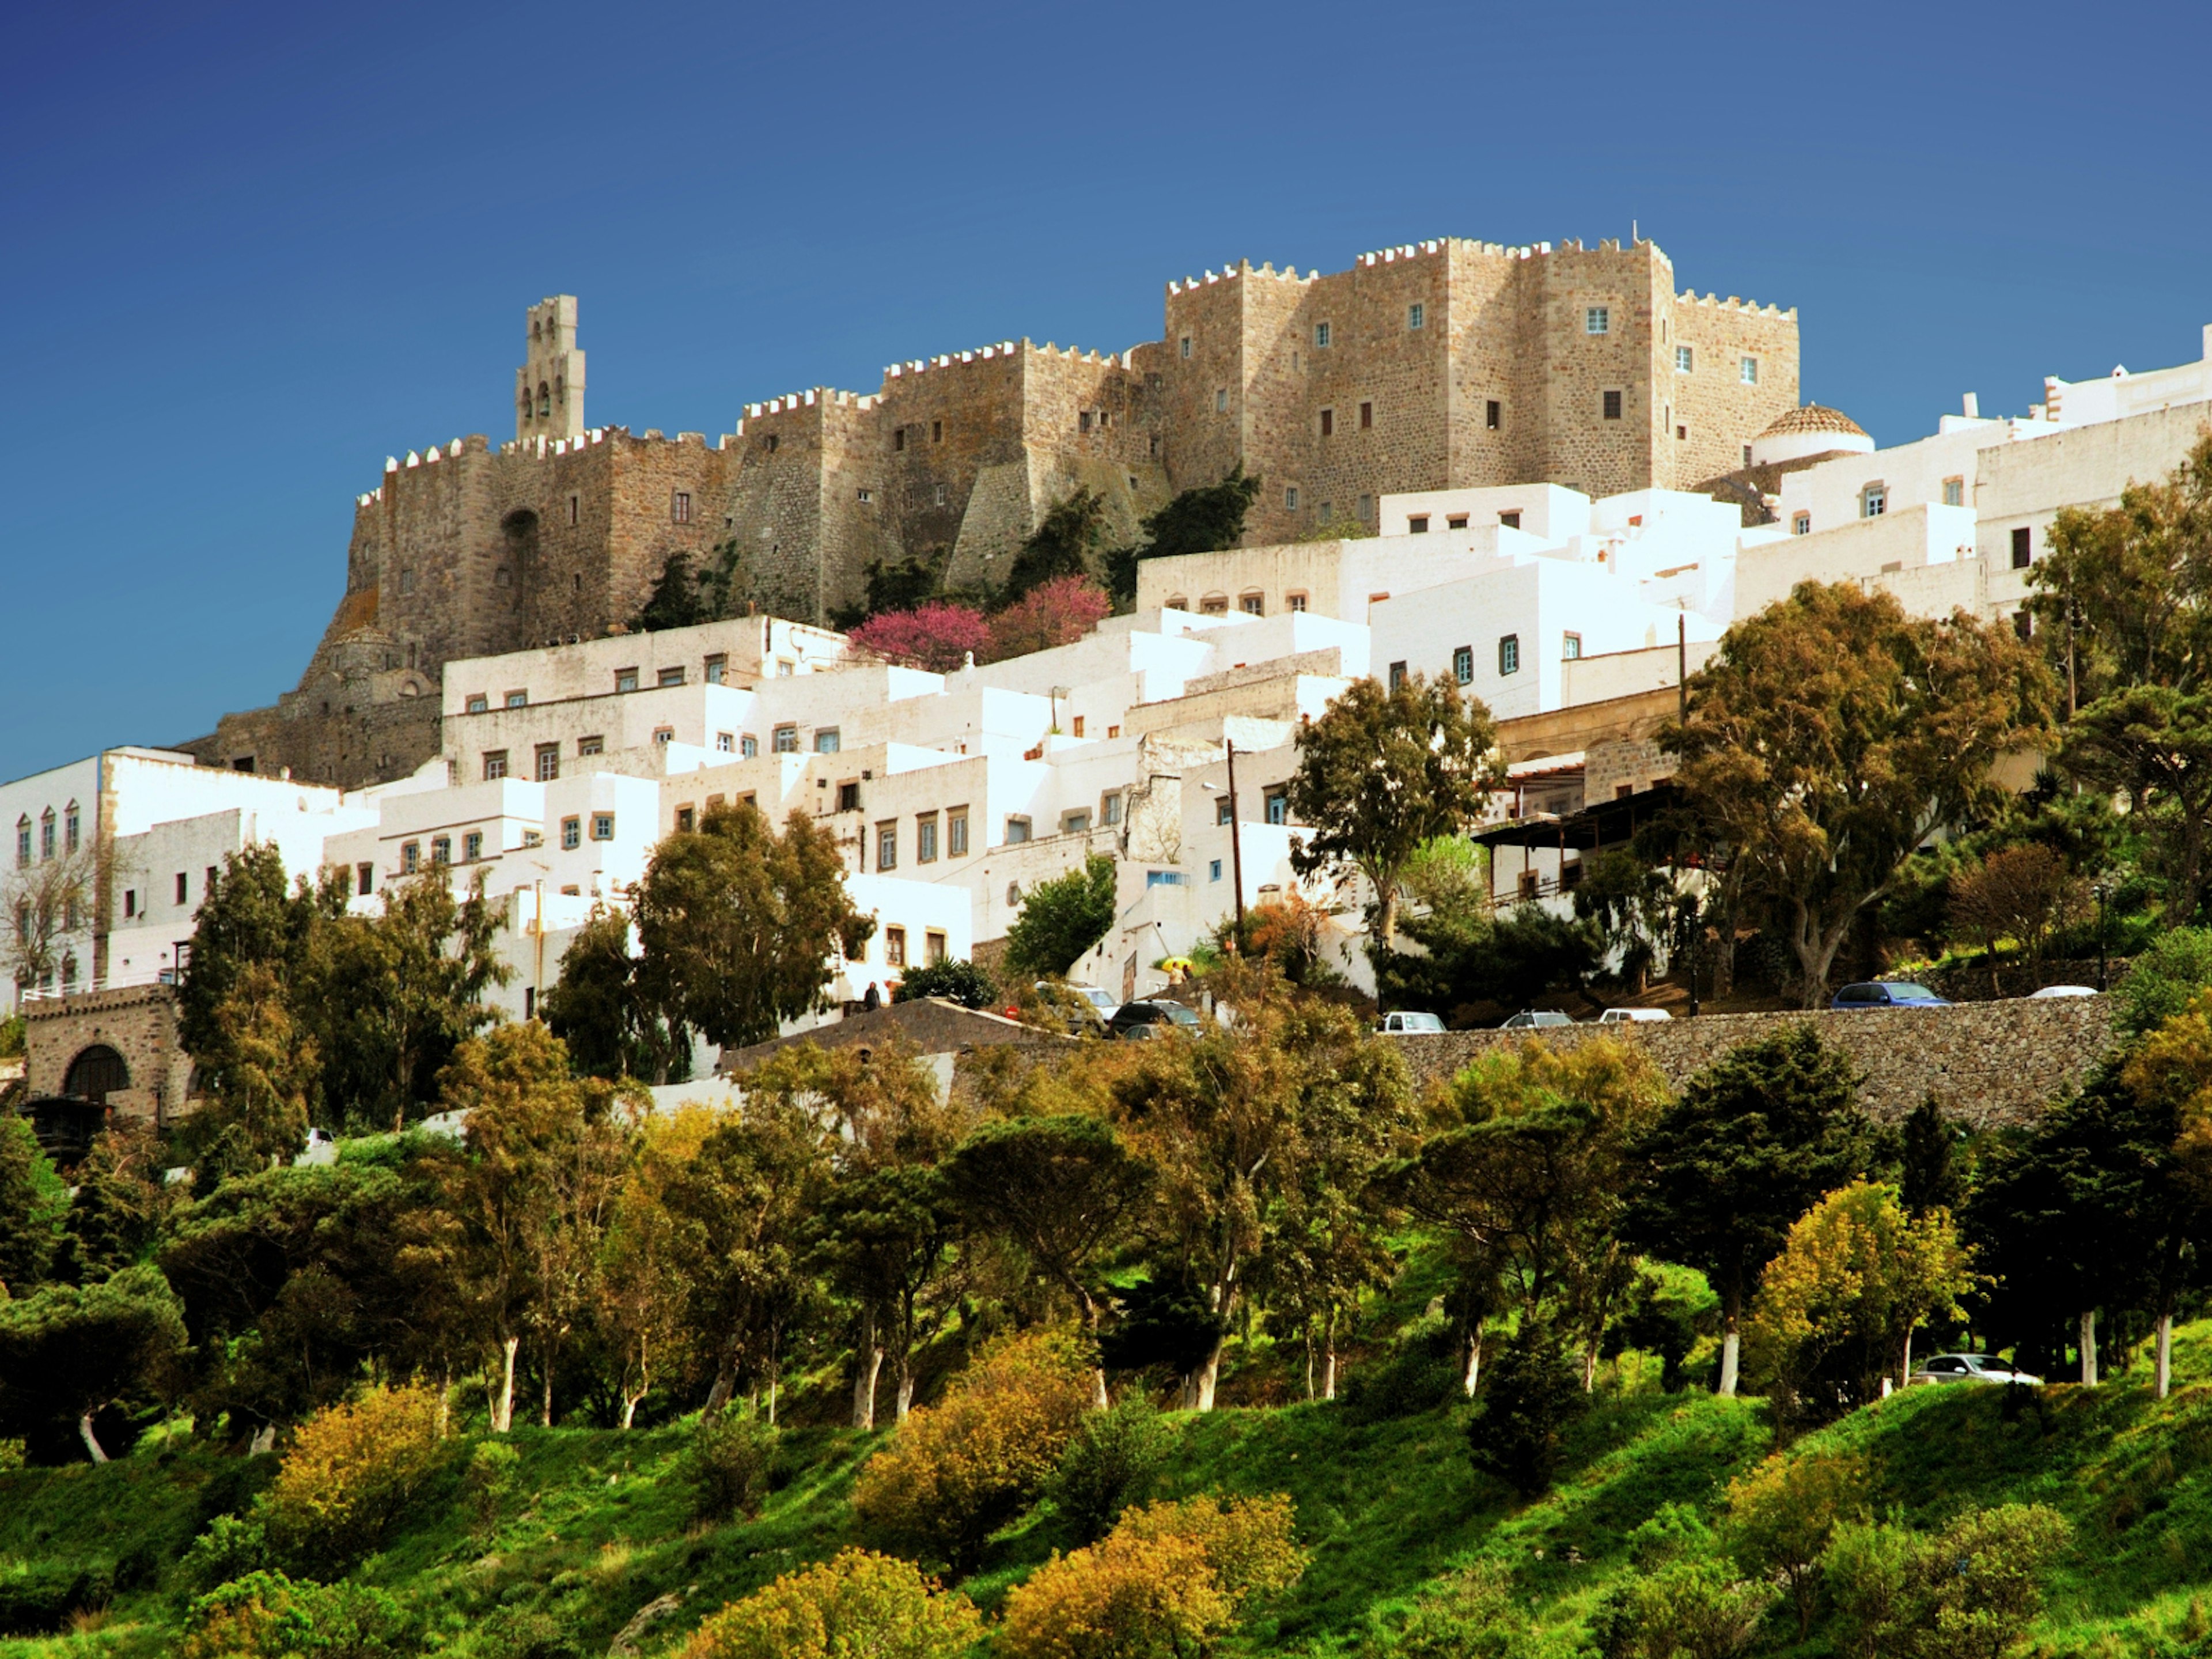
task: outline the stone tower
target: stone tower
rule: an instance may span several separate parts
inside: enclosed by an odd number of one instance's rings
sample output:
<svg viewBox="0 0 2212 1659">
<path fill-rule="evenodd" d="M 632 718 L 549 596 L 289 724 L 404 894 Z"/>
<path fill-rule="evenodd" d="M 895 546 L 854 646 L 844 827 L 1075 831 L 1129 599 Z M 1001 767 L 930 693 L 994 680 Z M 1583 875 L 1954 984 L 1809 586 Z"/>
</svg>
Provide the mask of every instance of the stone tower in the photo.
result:
<svg viewBox="0 0 2212 1659">
<path fill-rule="evenodd" d="M 571 295 L 556 295 L 529 307 L 526 360 L 517 374 L 517 441 L 574 439 L 584 433 L 585 353 L 575 347 L 577 299 Z"/>
</svg>

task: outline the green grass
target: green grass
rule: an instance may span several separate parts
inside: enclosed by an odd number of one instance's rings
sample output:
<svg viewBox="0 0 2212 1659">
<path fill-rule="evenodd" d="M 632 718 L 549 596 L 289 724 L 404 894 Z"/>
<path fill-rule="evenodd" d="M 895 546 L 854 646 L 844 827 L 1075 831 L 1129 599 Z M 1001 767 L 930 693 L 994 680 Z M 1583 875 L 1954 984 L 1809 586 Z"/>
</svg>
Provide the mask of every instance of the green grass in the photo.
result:
<svg viewBox="0 0 2212 1659">
<path fill-rule="evenodd" d="M 1482 1558 L 1504 1564 L 1534 1626 L 1564 1638 L 1626 1573 L 1633 1530 L 1670 1503 L 1716 1515 L 1729 1480 L 1767 1452 L 1772 1439 L 1764 1404 L 1645 1388 L 1601 1393 L 1572 1432 L 1558 1484 L 1527 1505 L 1471 1468 L 1460 1407 L 1363 1425 L 1334 1403 L 1230 1409 L 1186 1419 L 1158 1494 L 1290 1492 L 1313 1561 L 1303 1583 L 1243 1639 L 1241 1653 L 1347 1659 L 1446 1573 Z M 884 1437 L 817 1426 L 787 1432 L 766 1511 L 753 1522 L 696 1525 L 677 1467 L 688 1436 L 681 1426 L 632 1431 L 518 1429 L 515 1495 L 491 1528 L 480 1528 L 455 1467 L 422 1496 L 361 1577 L 403 1599 L 434 1647 L 458 1654 L 599 1654 L 641 1606 L 671 1589 L 691 1595 L 646 1648 L 665 1652 L 723 1602 L 856 1540 L 848 1504 L 854 1471 Z M 2194 1382 L 2155 1402 L 2141 1367 L 2094 1391 L 2057 1387 L 2009 1406 L 2002 1390 L 1962 1388 L 1914 1390 L 1806 1437 L 1795 1450 L 1854 1449 L 1868 1457 L 1879 1508 L 1932 1528 L 1968 1506 L 2033 1500 L 2057 1507 L 2075 1527 L 2073 1547 L 2052 1576 L 2039 1651 L 2094 1659 L 2192 1652 L 2212 1625 L 2212 1382 Z M 173 1650 L 184 1607 L 171 1569 L 211 1516 L 244 1506 L 274 1460 L 225 1457 L 174 1437 L 154 1437 L 117 1463 L 0 1474 L 0 1563 L 105 1563 L 118 1589 L 99 1629 L 0 1640 L 0 1659 L 146 1659 Z M 1047 1505 L 1009 1530 L 965 1588 L 987 1608 L 1071 1540 Z M 1789 1620 L 1774 1618 L 1755 1653 L 1801 1659 L 1831 1651 L 1820 1632 L 1800 1645 Z M 2179 1333 L 2177 1375 L 2212 1377 L 2212 1322 Z M 1425 1298 L 1407 1295 L 1398 1316 L 1418 1317 Z"/>
</svg>

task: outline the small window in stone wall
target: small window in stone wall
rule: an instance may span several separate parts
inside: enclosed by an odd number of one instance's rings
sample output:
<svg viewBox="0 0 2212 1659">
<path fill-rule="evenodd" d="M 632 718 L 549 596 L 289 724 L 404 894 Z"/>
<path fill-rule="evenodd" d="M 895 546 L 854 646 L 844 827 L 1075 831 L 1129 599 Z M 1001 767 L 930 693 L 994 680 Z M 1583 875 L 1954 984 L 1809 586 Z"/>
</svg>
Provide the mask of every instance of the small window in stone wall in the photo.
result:
<svg viewBox="0 0 2212 1659">
<path fill-rule="evenodd" d="M 1520 652 L 1517 635 L 1508 635 L 1500 638 L 1498 646 L 1498 672 L 1502 677 L 1516 673 L 1520 665 Z"/>
<path fill-rule="evenodd" d="M 1225 413 L 1228 409 L 1228 392 L 1226 388 L 1217 388 L 1215 404 L 1216 411 Z"/>
<path fill-rule="evenodd" d="M 1677 345 L 1674 350 L 1674 367 L 1678 373 L 1689 374 L 1693 372 L 1693 349 L 1687 345 Z"/>
<path fill-rule="evenodd" d="M 1468 526 L 1468 515 L 1464 514 L 1447 515 L 1447 529 L 1451 530 L 1466 530 Z"/>
<path fill-rule="evenodd" d="M 1388 684 L 1390 690 L 1395 691 L 1401 688 L 1406 683 L 1407 677 L 1407 664 L 1404 659 L 1389 663 L 1388 669 Z"/>
<path fill-rule="evenodd" d="M 574 850 L 579 848 L 581 842 L 581 822 L 580 817 L 571 817 L 562 819 L 561 826 L 561 847 L 566 850 Z"/>
<path fill-rule="evenodd" d="M 1334 435 L 1334 413 L 1333 407 L 1325 407 L 1319 411 L 1319 434 L 1325 438 Z"/>
<path fill-rule="evenodd" d="M 465 834 L 463 841 L 463 856 L 465 862 L 475 862 L 482 860 L 483 838 L 482 831 L 471 831 Z"/>
<path fill-rule="evenodd" d="M 947 497 L 947 490 L 945 485 L 939 484 L 933 488 L 933 505 L 941 507 L 946 504 Z"/>
<path fill-rule="evenodd" d="M 932 421 L 932 443 L 942 443 L 944 432 L 944 422 L 940 419 Z"/>
<path fill-rule="evenodd" d="M 1264 615 L 1264 596 L 1257 592 L 1240 595 L 1239 609 L 1242 613 L 1256 617 Z"/>
<path fill-rule="evenodd" d="M 489 707 L 488 696 L 483 694 L 471 694 L 465 699 L 465 712 L 472 714 L 488 712 Z"/>
<path fill-rule="evenodd" d="M 615 833 L 615 816 L 611 813 L 594 813 L 592 819 L 592 836 L 593 840 L 604 842 L 613 840 Z"/>
<path fill-rule="evenodd" d="M 906 428 L 902 427 L 894 428 L 893 435 L 895 453 L 903 451 L 906 446 Z"/>
<path fill-rule="evenodd" d="M 872 502 L 872 490 L 866 487 L 860 487 L 857 490 L 857 500 L 864 504 Z"/>
<path fill-rule="evenodd" d="M 741 758 L 748 759 L 757 757 L 758 751 L 757 737 L 752 734 L 744 734 L 740 737 L 738 751 Z"/>
<path fill-rule="evenodd" d="M 1407 325 L 1409 331 L 1418 331 L 1423 329 L 1425 323 L 1425 305 L 1416 302 L 1408 306 Z"/>
<path fill-rule="evenodd" d="M 577 752 L 580 757 L 599 756 L 604 752 L 604 737 L 600 733 L 580 738 L 577 743 Z"/>
<path fill-rule="evenodd" d="M 1486 400 L 1486 425 L 1488 429 L 1496 430 L 1502 427 L 1502 403 L 1496 399 Z"/>
<path fill-rule="evenodd" d="M 672 493 L 672 521 L 678 524 L 689 524 L 692 518 L 692 498 L 690 492 L 679 491 Z"/>
<path fill-rule="evenodd" d="M 1193 356 L 1193 341 L 1191 337 L 1186 336 L 1181 337 L 1179 343 L 1181 357 L 1187 360 Z"/>
<path fill-rule="evenodd" d="M 1473 677 L 1473 653 L 1471 645 L 1455 647 L 1452 659 L 1454 678 L 1457 684 L 1463 685 L 1471 684 Z"/>
<path fill-rule="evenodd" d="M 2032 613 L 2023 609 L 2014 613 L 2012 619 L 2016 636 L 2022 641 L 2031 641 L 2033 632 L 2033 620 Z"/>
<path fill-rule="evenodd" d="M 414 842 L 409 842 L 403 844 L 401 851 L 401 866 L 403 873 L 412 874 L 418 871 L 421 866 L 421 856 L 420 843 Z M 134 896 L 126 893 L 126 914 L 130 909 L 130 901 Z"/>
<path fill-rule="evenodd" d="M 1362 402 L 1359 405 L 1359 425 L 1362 429 L 1372 428 L 1373 424 L 1373 404 L 1370 402 Z"/>
<path fill-rule="evenodd" d="M 764 447 L 767 452 L 772 453 L 776 452 L 780 446 L 780 435 L 771 433 L 765 436 Z"/>
<path fill-rule="evenodd" d="M 568 498 L 568 522 L 572 526 L 578 526 L 580 520 L 580 496 L 573 495 Z"/>
<path fill-rule="evenodd" d="M 2027 526 L 2013 528 L 2010 533 L 2010 564 L 2014 569 L 2029 568 L 2033 562 L 2032 530 Z"/>
<path fill-rule="evenodd" d="M 1564 660 L 1579 660 L 1583 654 L 1583 639 L 1579 632 L 1567 631 L 1563 633 L 1561 656 Z"/>
<path fill-rule="evenodd" d="M 1942 504 L 1948 506 L 1962 506 L 1964 502 L 1964 481 L 1962 477 L 1944 479 L 1942 485 Z"/>
<path fill-rule="evenodd" d="M 1304 613 L 1308 610 L 1309 596 L 1304 592 L 1292 592 L 1285 596 L 1285 608 L 1292 613 Z"/>
<path fill-rule="evenodd" d="M 635 692 L 639 688 L 639 671 L 633 667 L 616 671 L 616 690 L 617 693 Z"/>
<path fill-rule="evenodd" d="M 1407 533 L 1412 534 L 1423 534 L 1429 532 L 1431 523 L 1430 516 L 1425 514 L 1409 516 L 1407 522 Z"/>
<path fill-rule="evenodd" d="M 1622 416 L 1622 392 L 1617 390 L 1607 390 L 1602 393 L 1602 409 L 1603 417 L 1607 420 L 1620 420 Z"/>
<path fill-rule="evenodd" d="M 704 664 L 704 677 L 707 684 L 722 685 L 726 680 L 727 660 L 726 656 L 716 655 L 707 658 Z"/>
<path fill-rule="evenodd" d="M 1811 528 L 1811 515 L 1808 513 L 1801 512 L 1793 515 L 1791 526 L 1792 534 L 1800 536 L 1809 534 Z"/>
<path fill-rule="evenodd" d="M 506 750 L 485 752 L 483 758 L 483 776 L 485 781 L 495 781 L 506 778 L 508 775 L 508 756 Z"/>
<path fill-rule="evenodd" d="M 1759 381 L 1759 364 L 1756 357 L 1746 356 L 1740 360 L 1740 376 L 1741 383 L 1747 385 L 1757 385 Z"/>
<path fill-rule="evenodd" d="M 1332 325 L 1327 321 L 1320 321 L 1314 325 L 1313 336 L 1315 347 L 1326 349 L 1332 343 Z"/>
<path fill-rule="evenodd" d="M 1880 484 L 1870 484 L 1863 489 L 1862 496 L 1862 517 L 1869 519 L 1886 514 L 1887 497 L 1886 486 Z"/>
<path fill-rule="evenodd" d="M 557 781 L 560 769 L 560 754 L 557 742 L 536 745 L 536 778 L 538 782 Z"/>
<path fill-rule="evenodd" d="M 1588 335 L 1601 336 L 1609 333 L 1609 308 L 1602 306 L 1587 307 L 1585 313 L 1585 331 Z"/>
<path fill-rule="evenodd" d="M 661 688 L 680 687 L 686 683 L 686 670 L 681 666 L 662 668 L 658 671 L 657 680 L 658 686 Z"/>
<path fill-rule="evenodd" d="M 1286 487 L 1285 493 L 1285 507 L 1286 510 L 1294 511 L 1298 509 L 1300 500 L 1300 492 L 1297 486 Z"/>
<path fill-rule="evenodd" d="M 1517 529 L 1522 528 L 1522 513 L 1517 510 L 1501 511 L 1498 515 L 1498 522 L 1502 527 Z"/>
</svg>

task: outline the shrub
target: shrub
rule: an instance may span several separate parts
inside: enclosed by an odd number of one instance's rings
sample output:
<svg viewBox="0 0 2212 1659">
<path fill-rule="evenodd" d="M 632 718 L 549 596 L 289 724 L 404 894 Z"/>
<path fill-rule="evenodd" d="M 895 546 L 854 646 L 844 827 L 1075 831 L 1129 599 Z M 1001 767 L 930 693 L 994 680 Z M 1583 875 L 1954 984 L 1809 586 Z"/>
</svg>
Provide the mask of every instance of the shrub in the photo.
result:
<svg viewBox="0 0 2212 1659">
<path fill-rule="evenodd" d="M 1746 1648 L 1778 1592 L 1768 1583 L 1737 1579 L 1720 1560 L 1703 1557 L 1677 1560 L 1634 1579 L 1613 1601 L 1614 1617 L 1602 1649 L 1609 1659 L 1729 1659 Z"/>
<path fill-rule="evenodd" d="M 1103 854 L 1088 854 L 1083 867 L 1036 884 L 1022 897 L 1020 911 L 1006 931 L 1006 966 L 1009 973 L 1024 977 L 1063 975 L 1106 935 L 1116 916 L 1115 860 Z"/>
<path fill-rule="evenodd" d="M 1526 1624 L 1511 1599 L 1511 1571 L 1499 1562 L 1480 1561 L 1440 1579 L 1436 1588 L 1424 1594 L 1395 1631 L 1378 1626 L 1370 1630 L 1360 1647 L 1361 1659 L 1509 1659 Z"/>
<path fill-rule="evenodd" d="M 1787 1585 L 1795 1604 L 1801 1638 L 1809 1632 L 1818 1596 L 1820 1565 L 1837 1524 L 1862 1517 L 1866 1505 L 1866 1472 L 1863 1461 L 1854 1455 L 1809 1455 L 1791 1457 L 1778 1454 L 1734 1480 L 1728 1492 L 1729 1550 L 1746 1573 L 1764 1578 L 1778 1575 Z"/>
<path fill-rule="evenodd" d="M 2114 989 L 2117 1025 L 2126 1033 L 2138 1034 L 2155 1029 L 2167 1019 L 2184 1012 L 2193 999 L 2212 983 L 2212 929 L 2183 927 L 2162 933 L 2137 958 Z"/>
<path fill-rule="evenodd" d="M 1588 1406 L 1580 1380 L 1548 1332 L 1525 1325 L 1506 1346 L 1485 1381 L 1481 1401 L 1468 1429 L 1471 1457 L 1477 1469 L 1507 1482 L 1522 1498 L 1532 1498 L 1549 1486 L 1559 1463 L 1565 1428 Z"/>
<path fill-rule="evenodd" d="M 225 1514 L 218 1516 L 191 1542 L 179 1564 L 183 1585 L 194 1594 L 203 1594 L 269 1566 L 269 1552 L 265 1529 L 261 1522 Z"/>
<path fill-rule="evenodd" d="M 113 1569 L 106 1562 L 9 1561 L 0 1558 L 0 1635 L 40 1635 L 62 1630 L 76 1613 L 104 1607 L 113 1594 Z"/>
<path fill-rule="evenodd" d="M 946 673 L 960 669 L 969 654 L 988 659 L 993 634 L 991 624 L 972 607 L 941 601 L 929 601 L 911 611 L 877 614 L 848 632 L 852 648 L 896 665 Z"/>
<path fill-rule="evenodd" d="M 1301 1576 L 1307 1559 L 1292 1540 L 1292 1501 L 1279 1496 L 1224 1502 L 1205 1497 L 1133 1511 L 1102 1542 L 1057 1558 L 1009 1595 L 998 1646 L 1004 1659 L 1159 1659 L 1206 1649 L 1243 1620 L 1260 1601 L 1289 1589 Z"/>
<path fill-rule="evenodd" d="M 488 1534 L 496 1528 L 510 1497 L 519 1469 L 520 1455 L 512 1444 L 500 1438 L 480 1442 L 471 1449 L 464 1476 L 464 1489 L 481 1533 Z"/>
<path fill-rule="evenodd" d="M 443 1460 L 441 1390 L 412 1384 L 397 1389 L 374 1386 L 355 1400 L 319 1411 L 303 1424 L 261 1503 L 270 1543 L 280 1559 L 313 1565 L 318 1571 L 342 1572 L 345 1565 L 377 1547 L 389 1525 Z"/>
<path fill-rule="evenodd" d="M 944 1590 L 908 1561 L 849 1548 L 833 1559 L 780 1577 L 771 1584 L 709 1616 L 682 1651 L 682 1659 L 825 1659 L 866 1654 L 886 1659 L 959 1659 L 982 1634 L 982 1620 L 965 1595 Z"/>
<path fill-rule="evenodd" d="M 0 1437 L 0 1475 L 19 1471 L 25 1467 L 27 1455 L 26 1442 L 21 1438 Z"/>
<path fill-rule="evenodd" d="M 876 1536 L 927 1551 L 961 1569 L 971 1565 L 989 1534 L 1025 1507 L 1040 1491 L 1091 1402 L 1090 1358 L 1072 1331 L 1048 1329 L 1018 1334 L 991 1347 L 953 1384 L 939 1406 L 915 1410 L 900 1428 L 892 1444 L 867 1462 L 856 1482 L 854 1509 L 864 1528 Z"/>
<path fill-rule="evenodd" d="M 1143 1495 L 1174 1443 L 1175 1431 L 1145 1396 L 1133 1392 L 1108 1411 L 1085 1416 L 1064 1449 L 1051 1483 L 1050 1494 L 1062 1516 L 1085 1542 L 1096 1540 L 1113 1526 L 1125 1508 Z"/>
<path fill-rule="evenodd" d="M 1339 1389 L 1344 1411 L 1352 1422 L 1367 1424 L 1412 1416 L 1463 1401 L 1463 1370 L 1458 1359 L 1439 1341 L 1424 1339 L 1407 1341 L 1376 1363 L 1353 1370 Z"/>
<path fill-rule="evenodd" d="M 2071 1529 L 2063 1516 L 2044 1505 L 2015 1504 L 1963 1513 L 1936 1536 L 1917 1535 L 1893 1524 L 1839 1527 L 1824 1561 L 1838 1608 L 1846 1650 L 1867 1659 L 1946 1659 L 1959 1654 L 1997 1659 L 2014 1650 L 2041 1607 L 2040 1575 L 2066 1547 Z"/>
<path fill-rule="evenodd" d="M 944 961 L 906 969 L 897 985 L 895 1000 L 904 1001 L 938 996 L 971 1009 L 981 1009 L 997 1002 L 1000 988 L 988 971 L 969 960 L 949 958 Z"/>
<path fill-rule="evenodd" d="M 733 1407 L 700 1421 L 684 1463 L 684 1474 L 691 1492 L 696 1518 L 712 1521 L 757 1515 L 766 1495 L 777 1441 L 776 1431 L 751 1412 Z"/>
<path fill-rule="evenodd" d="M 238 1579 L 195 1600 L 187 1615 L 179 1659 L 393 1659 L 415 1649 L 399 1603 L 383 1591 L 350 1583 L 325 1585 L 295 1582 L 279 1571 L 264 1571 Z"/>
</svg>

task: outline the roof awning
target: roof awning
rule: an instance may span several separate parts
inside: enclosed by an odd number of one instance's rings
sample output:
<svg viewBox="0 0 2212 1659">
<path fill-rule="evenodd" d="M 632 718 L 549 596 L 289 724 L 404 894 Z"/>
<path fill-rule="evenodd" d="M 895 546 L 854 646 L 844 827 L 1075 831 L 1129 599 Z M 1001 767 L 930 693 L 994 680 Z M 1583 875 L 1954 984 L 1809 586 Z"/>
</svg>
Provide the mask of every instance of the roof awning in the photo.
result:
<svg viewBox="0 0 2212 1659">
<path fill-rule="evenodd" d="M 1681 804 L 1681 791 L 1669 781 L 1655 785 L 1652 788 L 1593 805 L 1567 817 L 1540 816 L 1521 820 L 1477 834 L 1470 838 L 1480 845 L 1585 851 L 1626 844 L 1643 824 Z"/>
</svg>

